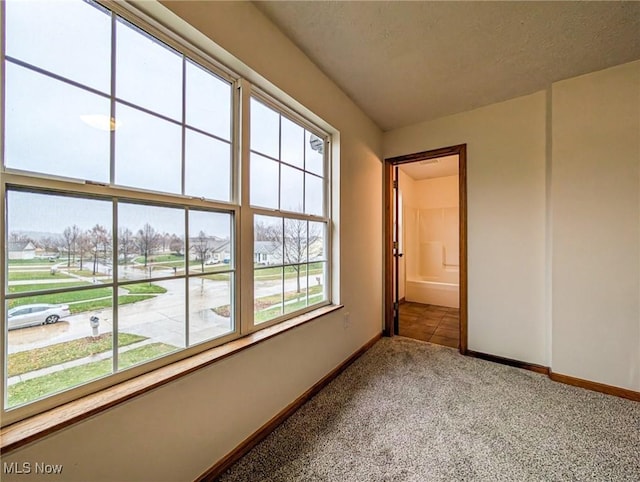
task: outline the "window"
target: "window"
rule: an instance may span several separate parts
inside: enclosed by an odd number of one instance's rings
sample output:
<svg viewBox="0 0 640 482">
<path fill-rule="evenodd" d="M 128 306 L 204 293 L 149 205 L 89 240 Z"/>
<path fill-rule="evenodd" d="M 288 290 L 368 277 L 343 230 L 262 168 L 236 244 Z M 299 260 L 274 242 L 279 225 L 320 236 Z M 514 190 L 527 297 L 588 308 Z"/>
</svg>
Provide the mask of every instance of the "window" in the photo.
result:
<svg viewBox="0 0 640 482">
<path fill-rule="evenodd" d="M 254 325 L 280 318 L 292 312 L 327 302 L 327 247 L 329 220 L 325 215 L 326 185 L 324 156 L 325 140 L 258 98 L 251 97 L 251 112 L 250 197 L 254 215 Z"/>
<path fill-rule="evenodd" d="M 113 5 L 114 11 L 93 1 L 31 2 L 12 0 L 2 3 L 4 27 L 3 101 L 2 229 L 4 246 L 1 299 L 3 304 L 2 333 L 5 360 L 2 389 L 3 423 L 10 423 L 331 302 L 329 244 L 331 228 L 327 150 L 329 136 L 302 117 L 243 82 L 231 72 L 177 38 L 132 18 L 125 6 Z M 250 156 L 242 158 L 236 141 L 244 131 L 250 140 Z M 240 96 L 250 99 L 249 118 L 240 117 Z M 239 226 L 251 226 L 254 236 L 239 240 Z M 254 277 L 241 280 L 243 256 Z M 241 194 L 241 173 L 248 173 L 248 193 Z M 246 295 L 249 304 L 239 302 Z"/>
</svg>

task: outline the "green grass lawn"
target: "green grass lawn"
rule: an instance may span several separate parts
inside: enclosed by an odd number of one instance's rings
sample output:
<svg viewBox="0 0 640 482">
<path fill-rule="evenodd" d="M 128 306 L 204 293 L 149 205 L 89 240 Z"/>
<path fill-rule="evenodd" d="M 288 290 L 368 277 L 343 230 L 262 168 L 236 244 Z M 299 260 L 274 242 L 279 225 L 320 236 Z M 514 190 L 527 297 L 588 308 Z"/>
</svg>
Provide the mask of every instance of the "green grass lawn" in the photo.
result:
<svg viewBox="0 0 640 482">
<path fill-rule="evenodd" d="M 259 265 L 255 265 L 254 274 L 254 278 L 257 280 L 267 280 L 282 279 L 282 267 L 274 267 L 264 268 Z M 320 275 L 323 273 L 323 268 L 322 263 L 313 263 L 309 265 L 309 276 Z M 284 275 L 285 279 L 290 279 L 298 276 L 298 272 L 293 267 L 289 266 L 284 268 Z M 302 265 L 300 267 L 300 274 L 301 278 L 307 276 L 307 271 L 306 266 Z"/>
<path fill-rule="evenodd" d="M 8 260 L 8 267 L 14 266 L 37 265 L 41 265 L 56 264 L 47 260 L 49 259 L 35 258 L 34 259 L 14 260 Z"/>
<path fill-rule="evenodd" d="M 158 285 L 150 283 L 143 283 L 139 284 L 134 284 L 122 286 L 122 288 L 128 291 L 130 295 L 137 294 L 159 294 L 166 293 L 167 289 Z"/>
<path fill-rule="evenodd" d="M 179 261 L 184 263 L 184 256 L 180 256 L 172 254 L 165 254 L 163 255 L 153 255 L 148 257 L 147 261 L 148 263 L 169 262 Z M 132 260 L 136 263 L 144 264 L 144 256 L 140 256 Z"/>
<path fill-rule="evenodd" d="M 9 293 L 18 293 L 37 290 L 41 290 L 58 289 L 74 287 L 79 286 L 86 286 L 92 284 L 84 281 L 72 281 L 74 282 L 56 283 L 50 283 L 22 285 L 9 285 Z"/>
<path fill-rule="evenodd" d="M 10 354 L 8 356 L 7 372 L 9 377 L 52 366 L 111 350 L 113 339 L 112 333 L 106 333 L 95 338 L 87 337 L 51 345 L 46 347 Z M 118 337 L 118 347 L 126 346 L 147 339 L 146 337 L 127 333 L 120 333 Z"/>
<path fill-rule="evenodd" d="M 254 301 L 254 321 L 257 323 L 267 321 L 283 314 L 282 309 L 282 300 L 279 294 L 259 298 Z M 284 293 L 285 303 L 299 298 L 299 301 L 284 305 L 284 313 L 289 313 L 322 301 L 324 293 L 324 287 L 320 285 L 309 287 L 309 302 L 307 305 L 306 290 L 302 289 L 300 293 L 293 291 Z M 230 305 L 223 305 L 212 309 L 218 316 L 230 317 Z"/>
<path fill-rule="evenodd" d="M 69 303 L 71 312 L 76 313 L 85 310 L 80 310 L 72 303 L 101 298 L 109 298 L 109 307 L 110 305 L 110 299 L 112 292 L 112 288 L 97 288 L 88 290 L 58 293 L 46 295 L 36 295 L 15 299 L 9 300 L 9 307 L 19 306 L 27 304 L 42 303 L 58 304 L 65 303 Z M 38 285 L 31 285 L 33 287 Z"/>
<path fill-rule="evenodd" d="M 112 361 L 111 358 L 70 368 L 32 379 L 17 383 L 7 387 L 8 405 L 10 407 L 33 401 L 39 398 L 56 393 L 107 375 L 112 374 Z M 153 343 L 119 354 L 119 366 L 120 370 L 154 359 L 160 356 L 176 350 L 176 347 L 161 343 Z"/>
<path fill-rule="evenodd" d="M 35 295 L 9 300 L 9 308 L 29 304 L 39 303 L 62 304 L 69 304 L 69 308 L 72 314 L 99 310 L 112 307 L 112 288 L 106 287 L 86 290 L 43 295 Z M 118 296 L 118 305 L 124 305 L 149 299 L 166 292 L 166 289 L 158 285 L 146 283 L 122 286 L 129 294 Z M 14 286 L 17 293 L 34 289 L 47 289 L 42 286 L 49 286 L 49 288 L 61 288 L 67 285 L 54 284 L 53 286 L 47 285 L 30 285 Z M 69 285 L 82 286 L 90 283 L 79 282 Z"/>
<path fill-rule="evenodd" d="M 57 270 L 56 274 L 51 274 L 50 270 L 43 271 L 16 271 L 8 270 L 8 281 L 18 281 L 35 280 L 58 279 L 66 279 L 71 278 L 70 276 Z"/>
</svg>

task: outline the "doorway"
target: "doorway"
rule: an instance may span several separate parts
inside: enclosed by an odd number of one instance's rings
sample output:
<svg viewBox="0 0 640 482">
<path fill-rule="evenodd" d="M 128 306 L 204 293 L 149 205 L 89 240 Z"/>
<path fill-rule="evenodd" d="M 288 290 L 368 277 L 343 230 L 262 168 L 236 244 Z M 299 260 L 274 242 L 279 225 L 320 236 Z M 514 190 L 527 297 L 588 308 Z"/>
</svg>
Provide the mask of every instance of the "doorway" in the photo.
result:
<svg viewBox="0 0 640 482">
<path fill-rule="evenodd" d="M 467 313 L 466 144 L 386 159 L 384 167 L 385 205 L 385 335 L 391 336 L 399 334 L 458 348 L 461 354 L 467 353 Z M 449 200 L 438 200 L 439 191 Z"/>
</svg>

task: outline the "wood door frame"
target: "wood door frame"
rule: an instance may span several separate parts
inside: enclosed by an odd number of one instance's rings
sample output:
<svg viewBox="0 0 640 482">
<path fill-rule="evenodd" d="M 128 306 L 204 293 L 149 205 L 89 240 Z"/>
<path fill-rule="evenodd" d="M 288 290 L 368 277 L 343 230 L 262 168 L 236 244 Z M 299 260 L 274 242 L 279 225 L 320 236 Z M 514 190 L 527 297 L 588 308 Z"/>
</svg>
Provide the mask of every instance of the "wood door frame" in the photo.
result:
<svg viewBox="0 0 640 482">
<path fill-rule="evenodd" d="M 452 146 L 384 159 L 384 202 L 385 208 L 384 233 L 385 315 L 384 332 L 385 336 L 394 336 L 393 309 L 393 218 L 392 207 L 393 201 L 393 167 L 403 164 L 453 155 L 458 155 L 459 163 L 458 175 L 459 179 L 459 255 L 460 265 L 459 288 L 460 312 L 460 353 L 466 355 L 468 348 L 468 289 L 467 238 L 467 194 L 466 171 L 467 166 L 466 143 Z"/>
</svg>

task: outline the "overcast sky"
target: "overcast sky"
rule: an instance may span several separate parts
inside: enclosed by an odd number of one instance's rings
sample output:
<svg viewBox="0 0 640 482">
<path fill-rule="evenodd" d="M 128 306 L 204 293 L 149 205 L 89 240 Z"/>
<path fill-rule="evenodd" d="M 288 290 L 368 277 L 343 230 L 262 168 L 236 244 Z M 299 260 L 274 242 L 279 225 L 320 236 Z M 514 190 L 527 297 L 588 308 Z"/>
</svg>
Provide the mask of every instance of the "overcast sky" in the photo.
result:
<svg viewBox="0 0 640 482">
<path fill-rule="evenodd" d="M 6 55 L 87 86 L 99 93 L 76 87 L 9 61 L 5 64 L 6 86 L 5 162 L 7 167 L 54 175 L 108 183 L 110 179 L 110 150 L 111 20 L 108 11 L 79 0 L 10 1 L 6 3 Z M 187 124 L 205 132 L 187 129 L 185 139 L 185 194 L 230 202 L 231 190 L 231 84 L 188 61 L 185 65 L 185 117 Z M 117 102 L 115 106 L 114 184 L 178 194 L 182 191 L 182 129 L 180 125 Z M 177 121 L 182 122 L 183 85 L 183 56 L 122 21 L 116 23 L 116 97 Z M 110 225 L 112 204 L 102 201 L 55 198 L 13 193 L 10 202 L 10 226 L 12 230 L 57 232 L 74 223 L 86 230 L 97 223 Z M 306 202 L 306 213 L 322 214 L 322 180 L 318 177 L 284 165 L 279 172 L 278 163 L 257 155 L 252 162 L 252 202 L 260 206 L 301 211 Z M 319 175 L 323 175 L 323 156 L 309 147 L 311 133 L 258 102 L 252 100 L 251 149 Z M 120 224 L 134 227 L 142 220 L 153 219 L 156 230 L 179 233 L 179 217 L 169 209 L 130 207 L 120 213 Z M 227 232 L 227 222 L 215 221 L 211 215 L 203 227 L 214 224 L 217 232 Z"/>
</svg>

